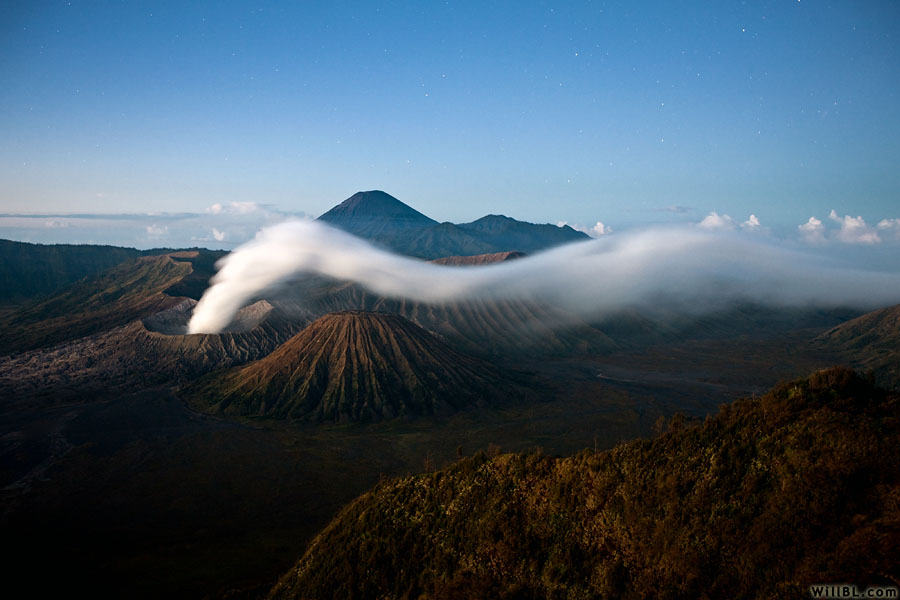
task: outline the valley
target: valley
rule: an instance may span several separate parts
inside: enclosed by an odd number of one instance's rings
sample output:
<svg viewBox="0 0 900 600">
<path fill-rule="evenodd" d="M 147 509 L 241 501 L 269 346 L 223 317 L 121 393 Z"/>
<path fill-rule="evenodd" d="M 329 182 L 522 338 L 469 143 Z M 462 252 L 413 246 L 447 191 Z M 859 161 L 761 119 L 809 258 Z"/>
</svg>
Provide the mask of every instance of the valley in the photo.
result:
<svg viewBox="0 0 900 600">
<path fill-rule="evenodd" d="M 864 315 L 853 309 L 785 309 L 747 303 L 699 316 L 645 314 L 632 310 L 593 323 L 535 301 L 495 301 L 430 304 L 380 296 L 350 282 L 304 276 L 246 305 L 220 334 L 187 334 L 187 324 L 222 254 L 199 251 L 176 251 L 133 258 L 4 311 L 0 364 L 0 526 L 17 547 L 12 576 L 47 593 L 89 588 L 96 596 L 263 598 L 341 509 L 372 488 L 387 489 L 420 474 L 453 473 L 474 461 L 530 461 L 521 456 L 571 457 L 586 449 L 602 453 L 628 441 L 656 439 L 676 423 L 698 424 L 737 399 L 763 397 L 772 386 L 840 363 L 870 369 L 880 385 L 897 390 L 896 307 Z M 401 239 L 385 223 L 398 214 L 407 216 L 404 236 L 422 225 L 434 237 L 435 227 L 378 194 L 369 205 L 357 195 L 349 199 L 353 225 L 379 241 Z M 497 238 L 487 237 L 492 227 L 473 228 L 497 247 L 511 238 L 529 248 L 558 241 L 517 221 L 512 234 L 505 216 Z M 528 260 L 528 253 L 511 251 L 440 258 L 441 269 L 467 269 L 511 260 Z M 60 575 L 49 581 L 40 573 L 51 564 Z"/>
</svg>

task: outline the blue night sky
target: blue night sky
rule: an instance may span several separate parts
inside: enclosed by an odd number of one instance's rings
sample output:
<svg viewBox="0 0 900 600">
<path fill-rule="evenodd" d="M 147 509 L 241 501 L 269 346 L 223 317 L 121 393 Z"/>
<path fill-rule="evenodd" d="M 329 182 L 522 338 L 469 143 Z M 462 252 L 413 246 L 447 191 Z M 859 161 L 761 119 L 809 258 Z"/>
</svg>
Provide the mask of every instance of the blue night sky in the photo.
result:
<svg viewBox="0 0 900 600">
<path fill-rule="evenodd" d="M 470 221 L 492 211 L 535 222 L 605 223 L 619 229 L 647 223 L 701 220 L 713 210 L 742 222 L 753 212 L 766 228 L 789 233 L 813 216 L 837 228 L 829 214 L 862 216 L 868 227 L 900 216 L 900 7 L 895 1 L 657 2 L 397 2 L 199 3 L 73 2 L 5 2 L 0 10 L 0 213 L 209 213 L 209 207 L 265 206 L 270 214 L 319 214 L 358 190 L 383 189 L 437 220 Z"/>
</svg>

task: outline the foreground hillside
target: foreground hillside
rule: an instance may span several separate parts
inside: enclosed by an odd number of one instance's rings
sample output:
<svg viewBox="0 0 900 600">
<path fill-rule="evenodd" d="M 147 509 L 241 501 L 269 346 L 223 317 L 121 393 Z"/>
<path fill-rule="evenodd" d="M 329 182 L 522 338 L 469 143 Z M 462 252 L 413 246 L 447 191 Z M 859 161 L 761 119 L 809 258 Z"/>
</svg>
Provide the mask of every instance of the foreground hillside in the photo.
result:
<svg viewBox="0 0 900 600">
<path fill-rule="evenodd" d="M 668 432 L 651 441 L 638 440 L 601 453 L 584 452 L 569 458 L 550 458 L 538 454 L 467 457 L 445 470 L 384 483 L 346 508 L 311 544 L 297 565 L 272 589 L 271 598 L 314 598 L 429 597 L 433 598 L 756 597 L 800 597 L 812 582 L 897 583 L 900 578 L 900 457 L 897 453 L 900 399 L 874 388 L 847 369 L 831 369 L 778 387 L 761 398 L 735 402 L 701 425 L 686 429 L 673 419 Z"/>
</svg>

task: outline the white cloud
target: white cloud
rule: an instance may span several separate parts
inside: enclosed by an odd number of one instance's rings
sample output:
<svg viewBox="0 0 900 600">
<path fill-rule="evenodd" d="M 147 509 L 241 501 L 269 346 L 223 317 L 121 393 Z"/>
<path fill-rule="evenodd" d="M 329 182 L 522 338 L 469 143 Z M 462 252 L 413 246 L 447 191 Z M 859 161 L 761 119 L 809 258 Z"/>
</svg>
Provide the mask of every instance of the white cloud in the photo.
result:
<svg viewBox="0 0 900 600">
<path fill-rule="evenodd" d="M 761 229 L 761 224 L 758 218 L 755 214 L 751 214 L 747 220 L 741 224 L 741 228 L 751 230 L 757 230 Z"/>
<path fill-rule="evenodd" d="M 200 245 L 211 248 L 229 248 L 253 238 L 261 228 L 287 219 L 301 217 L 303 213 L 289 213 L 264 205 L 246 203 L 236 207 L 229 205 L 214 205 L 199 213 L 167 213 L 163 212 L 109 215 L 83 214 L 0 215 L 0 238 L 45 243 L 99 243 L 144 248 L 159 246 L 162 239 L 168 247 L 191 247 Z M 213 229 L 219 232 L 223 239 L 218 238 Z"/>
<path fill-rule="evenodd" d="M 812 215 L 807 222 L 798 226 L 799 231 L 801 236 L 806 242 L 814 244 L 820 244 L 825 242 L 825 227 L 822 221 L 813 216 Z"/>
<path fill-rule="evenodd" d="M 431 303 L 526 299 L 559 308 L 589 322 L 624 310 L 715 312 L 736 303 L 757 302 L 782 306 L 857 306 L 862 309 L 900 302 L 900 274 L 842 267 L 821 261 L 819 257 L 770 243 L 759 236 L 740 236 L 704 232 L 695 227 L 659 228 L 618 234 L 576 244 L 564 245 L 529 257 L 483 268 L 451 269 L 381 250 L 361 239 L 318 222 L 296 220 L 268 227 L 223 259 L 214 285 L 205 291 L 194 312 L 189 327 L 192 333 L 220 331 L 239 309 L 262 292 L 289 280 L 299 273 L 309 273 L 356 282 L 376 294 Z M 282 294 L 298 293 L 287 288 Z"/>
<path fill-rule="evenodd" d="M 736 229 L 737 226 L 734 220 L 729 215 L 725 214 L 721 215 L 714 211 L 712 211 L 697 225 L 701 228 L 718 231 L 728 231 Z"/>
<path fill-rule="evenodd" d="M 896 239 L 900 240 L 900 218 L 893 218 L 891 219 L 884 219 L 877 224 L 877 229 L 886 233 L 893 233 Z"/>
<path fill-rule="evenodd" d="M 257 211 L 261 208 L 258 203 L 254 202 L 232 202 L 230 207 L 233 212 L 237 214 L 245 214 Z"/>
<path fill-rule="evenodd" d="M 878 244 L 882 241 L 878 231 L 880 230 L 886 233 L 894 232 L 900 240 L 900 219 L 884 219 L 875 227 L 869 226 L 861 216 L 853 217 L 849 215 L 839 216 L 834 209 L 829 214 L 829 219 L 840 226 L 837 230 L 826 231 L 826 225 L 820 220 L 812 216 L 807 223 L 797 226 L 801 236 L 807 243 L 822 244 L 829 240 L 833 240 L 847 244 L 870 245 Z"/>
<path fill-rule="evenodd" d="M 261 210 L 262 208 L 257 202 L 242 202 L 234 201 L 224 206 L 220 203 L 215 203 L 205 209 L 205 212 L 218 215 L 219 214 L 233 214 L 242 215 L 252 213 Z"/>
<path fill-rule="evenodd" d="M 161 227 L 155 224 L 150 224 L 152 225 L 146 226 L 146 230 L 147 234 L 151 237 L 160 237 L 165 235 L 168 231 L 168 226 Z"/>
<path fill-rule="evenodd" d="M 591 227 L 584 226 L 579 224 L 570 224 L 565 221 L 559 221 L 557 224 L 558 227 L 563 227 L 568 225 L 571 228 L 584 233 L 591 237 L 596 238 L 613 232 L 612 228 L 599 221 L 597 221 L 595 225 Z"/>
<path fill-rule="evenodd" d="M 226 237 L 226 233 L 224 231 L 220 231 L 216 228 L 214 227 L 213 226 L 212 231 L 213 236 L 216 241 L 224 241 Z"/>
<path fill-rule="evenodd" d="M 612 232 L 612 228 L 603 224 L 601 221 L 597 221 L 597 222 L 591 229 L 585 232 L 593 237 L 597 237 L 608 234 Z"/>
<path fill-rule="evenodd" d="M 70 226 L 68 222 L 61 220 L 54 219 L 50 219 L 44 222 L 44 227 L 49 228 L 66 228 Z"/>
<path fill-rule="evenodd" d="M 861 216 L 853 217 L 846 215 L 843 217 L 838 216 L 835 210 L 831 210 L 829 217 L 830 219 L 840 224 L 840 229 L 836 234 L 837 239 L 845 243 L 852 244 L 875 244 L 881 241 L 877 231 L 867 225 Z"/>
<path fill-rule="evenodd" d="M 746 231 L 764 231 L 760 221 L 755 214 L 751 214 L 746 221 L 739 223 L 728 214 L 720 214 L 716 211 L 712 211 L 697 224 L 698 227 L 712 231 L 733 231 L 739 228 Z"/>
<path fill-rule="evenodd" d="M 697 224 L 698 227 L 712 231 L 733 231 L 739 228 L 746 231 L 764 231 L 760 221 L 755 214 L 751 214 L 746 221 L 739 223 L 733 218 L 727 214 L 720 214 L 713 210 Z"/>
</svg>

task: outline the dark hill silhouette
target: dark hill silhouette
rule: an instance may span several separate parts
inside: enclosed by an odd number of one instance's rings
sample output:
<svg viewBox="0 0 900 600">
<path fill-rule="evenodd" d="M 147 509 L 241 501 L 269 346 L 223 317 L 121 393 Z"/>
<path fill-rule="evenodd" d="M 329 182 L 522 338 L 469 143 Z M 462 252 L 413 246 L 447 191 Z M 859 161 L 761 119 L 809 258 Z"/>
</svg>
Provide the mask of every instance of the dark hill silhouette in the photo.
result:
<svg viewBox="0 0 900 600">
<path fill-rule="evenodd" d="M 419 415 L 448 413 L 468 405 L 481 404 L 504 395 L 509 385 L 497 369 L 487 363 L 457 353 L 434 335 L 398 315 L 350 311 L 325 315 L 285 343 L 267 357 L 238 369 L 210 375 L 185 390 L 195 405 L 205 403 L 208 410 L 232 415 L 259 416 L 324 421 L 368 421 Z"/>
<path fill-rule="evenodd" d="M 481 239 L 490 241 L 496 247 L 508 250 L 516 250 L 528 253 L 532 253 L 547 248 L 576 241 L 582 241 L 590 239 L 588 235 L 573 229 L 567 225 L 560 227 L 549 224 L 535 224 L 519 221 L 503 215 L 488 215 L 470 223 L 460 224 L 460 228 Z"/>
<path fill-rule="evenodd" d="M 344 509 L 309 546 L 302 558 L 269 594 L 272 599 L 405 597 L 454 598 L 548 598 L 552 597 L 631 598 L 761 598 L 806 596 L 810 583 L 856 582 L 860 585 L 896 585 L 900 576 L 900 508 L 896 500 L 900 491 L 900 399 L 872 387 L 848 369 L 831 369 L 779 386 L 763 397 L 735 402 L 701 425 L 685 428 L 677 418 L 662 437 L 626 443 L 606 452 L 585 451 L 570 458 L 551 458 L 538 454 L 467 457 L 445 470 L 383 483 Z"/>
<path fill-rule="evenodd" d="M 160 251 L 140 251 L 135 249 L 110 246 L 61 244 L 49 245 L 0 240 L 0 302 L 21 302 L 54 292 L 87 276 L 95 274 L 128 260 L 147 254 L 158 254 Z"/>
</svg>

